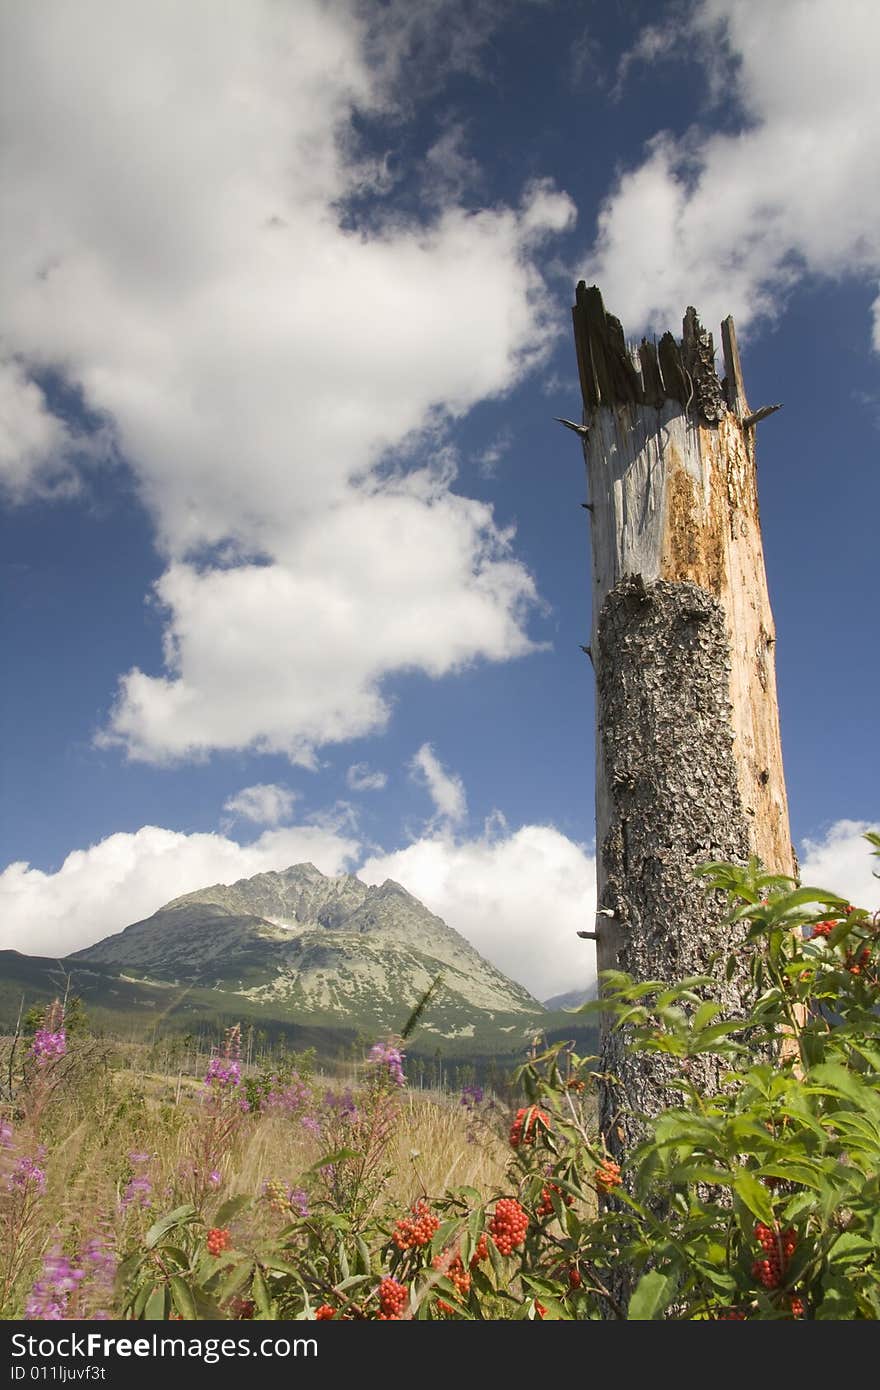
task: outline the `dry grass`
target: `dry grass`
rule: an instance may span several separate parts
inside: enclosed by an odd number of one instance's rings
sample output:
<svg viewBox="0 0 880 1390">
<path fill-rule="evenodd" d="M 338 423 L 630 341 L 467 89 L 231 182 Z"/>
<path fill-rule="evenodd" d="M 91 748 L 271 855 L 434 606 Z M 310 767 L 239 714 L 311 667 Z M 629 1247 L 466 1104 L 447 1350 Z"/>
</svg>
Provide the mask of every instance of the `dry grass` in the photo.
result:
<svg viewBox="0 0 880 1390">
<path fill-rule="evenodd" d="M 239 1194 L 259 1195 L 266 1180 L 279 1180 L 292 1187 L 309 1187 L 307 1174 L 325 1150 L 323 1139 L 304 1128 L 299 1115 L 235 1114 L 226 1134 L 212 1128 L 198 1099 L 199 1081 L 195 1077 L 136 1069 L 129 1054 L 120 1068 L 92 1045 L 83 1044 L 65 1059 L 66 1075 L 49 1100 L 29 1117 L 6 1106 L 14 1125 L 14 1144 L 4 1152 L 8 1170 L 24 1154 L 37 1155 L 39 1143 L 45 1145 L 45 1190 L 36 1202 L 18 1277 L 0 1316 L 19 1317 L 45 1251 L 59 1242 L 71 1253 L 98 1231 L 121 1253 L 132 1246 L 157 1214 L 193 1197 L 193 1169 L 201 1174 L 205 1216 L 209 1217 L 226 1198 Z M 399 1111 L 379 1167 L 390 1174 L 378 1200 L 401 1211 L 423 1194 L 440 1195 L 448 1187 L 467 1183 L 488 1195 L 502 1186 L 508 1150 L 499 1133 L 474 1122 L 455 1097 L 436 1092 L 406 1090 L 399 1095 Z M 125 1203 L 126 1188 L 134 1172 L 147 1172 L 152 1188 L 150 1208 Z M 314 1086 L 318 1112 L 329 1082 L 319 1077 Z M 204 1177 L 211 1167 L 220 1172 L 219 1184 L 205 1190 Z M 150 1156 L 139 1168 L 129 1159 L 132 1152 Z"/>
</svg>

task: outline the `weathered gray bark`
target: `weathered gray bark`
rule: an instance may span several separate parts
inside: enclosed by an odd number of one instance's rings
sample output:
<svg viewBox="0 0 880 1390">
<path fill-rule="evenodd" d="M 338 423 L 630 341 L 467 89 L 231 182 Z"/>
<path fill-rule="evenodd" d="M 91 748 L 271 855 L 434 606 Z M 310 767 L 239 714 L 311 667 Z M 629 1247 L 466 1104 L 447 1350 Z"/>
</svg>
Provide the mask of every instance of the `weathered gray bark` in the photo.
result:
<svg viewBox="0 0 880 1390">
<path fill-rule="evenodd" d="M 712 339 L 689 308 L 680 344 L 670 334 L 628 350 L 619 321 L 606 313 L 598 290 L 579 284 L 573 318 L 584 409 L 582 436 L 590 492 L 593 583 L 592 656 L 596 678 L 597 954 L 599 969 L 624 969 L 638 978 L 670 981 L 702 972 L 729 943 L 720 925 L 721 903 L 705 895 L 692 870 L 707 859 L 745 860 L 754 852 L 774 872 L 795 875 L 782 764 L 773 658 L 774 630 L 767 592 L 758 510 L 754 449 L 755 418 L 746 401 L 732 319 L 722 325 L 726 378 L 718 380 Z M 663 1084 L 678 1068 L 653 1055 L 628 1056 L 622 1036 L 604 1028 L 601 1069 L 618 1080 L 603 1087 L 602 1125 L 609 1148 L 617 1153 L 641 1137 L 635 1112 L 655 1114 L 670 1101 Z M 718 1087 L 715 1064 L 697 1058 L 691 1076 L 703 1092 Z M 718 984 L 736 1008 L 740 980 Z"/>
</svg>

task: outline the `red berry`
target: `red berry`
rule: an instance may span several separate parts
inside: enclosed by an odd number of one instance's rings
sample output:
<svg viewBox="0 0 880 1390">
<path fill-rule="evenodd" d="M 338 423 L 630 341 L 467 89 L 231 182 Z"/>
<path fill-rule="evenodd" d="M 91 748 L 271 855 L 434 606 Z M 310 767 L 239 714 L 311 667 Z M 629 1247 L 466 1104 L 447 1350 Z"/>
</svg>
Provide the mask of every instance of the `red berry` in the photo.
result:
<svg viewBox="0 0 880 1390">
<path fill-rule="evenodd" d="M 335 1317 L 336 1310 L 330 1304 L 322 1304 L 315 1310 L 315 1320 L 328 1320 Z"/>
<path fill-rule="evenodd" d="M 600 1193 L 607 1195 L 617 1186 L 622 1184 L 621 1171 L 619 1165 L 606 1157 L 595 1171 L 594 1182 L 597 1189 Z"/>
<path fill-rule="evenodd" d="M 225 1250 L 231 1247 L 232 1243 L 231 1234 L 227 1228 L 211 1228 L 207 1234 L 206 1243 L 209 1253 L 214 1256 L 218 1256 Z"/>
<path fill-rule="evenodd" d="M 522 1144 L 529 1144 L 534 1143 L 536 1134 L 540 1128 L 549 1129 L 549 1116 L 535 1106 L 519 1108 L 510 1129 L 509 1140 L 512 1148 L 516 1149 Z"/>
</svg>

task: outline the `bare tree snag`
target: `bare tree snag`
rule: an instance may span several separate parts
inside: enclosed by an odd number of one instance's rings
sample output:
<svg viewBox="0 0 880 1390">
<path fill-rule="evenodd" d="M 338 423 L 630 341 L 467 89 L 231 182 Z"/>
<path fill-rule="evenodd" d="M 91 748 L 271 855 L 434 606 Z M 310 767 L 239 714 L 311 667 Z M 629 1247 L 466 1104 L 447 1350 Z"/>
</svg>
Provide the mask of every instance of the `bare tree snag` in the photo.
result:
<svg viewBox="0 0 880 1390">
<path fill-rule="evenodd" d="M 707 859 L 744 860 L 754 852 L 772 872 L 796 875 L 782 764 L 774 664 L 774 629 L 767 591 L 758 509 L 754 425 L 771 410 L 749 412 L 732 319 L 721 325 L 726 377 L 716 375 L 713 339 L 688 307 L 681 342 L 670 335 L 628 349 L 620 322 L 605 311 L 599 290 L 579 283 L 572 317 L 584 410 L 581 429 L 591 509 L 593 628 L 589 645 L 596 677 L 597 954 L 599 970 L 622 969 L 641 979 L 668 980 L 706 972 L 714 956 L 730 945 L 720 926 L 721 904 L 706 897 L 692 870 Z M 638 1139 L 641 1125 L 631 1111 L 654 1114 L 665 1105 L 662 1084 L 679 1066 L 657 1057 L 627 1056 L 619 1036 L 605 1029 L 602 1042 L 602 1070 L 619 1078 L 603 1095 L 602 1129 L 613 1152 Z M 694 1058 L 692 1079 L 706 1093 L 720 1084 L 715 1061 Z M 735 978 L 720 985 L 734 1006 L 741 982 Z"/>
</svg>

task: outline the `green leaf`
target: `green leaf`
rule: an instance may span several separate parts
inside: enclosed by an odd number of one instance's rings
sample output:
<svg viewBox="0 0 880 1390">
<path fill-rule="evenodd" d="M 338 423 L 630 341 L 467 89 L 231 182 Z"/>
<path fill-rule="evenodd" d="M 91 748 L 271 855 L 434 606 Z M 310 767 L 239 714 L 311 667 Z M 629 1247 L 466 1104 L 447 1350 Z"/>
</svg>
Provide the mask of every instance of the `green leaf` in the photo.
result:
<svg viewBox="0 0 880 1390">
<path fill-rule="evenodd" d="M 355 1240 L 357 1255 L 356 1267 L 365 1275 L 369 1275 L 371 1271 L 371 1260 L 369 1251 L 362 1237 L 359 1234 L 355 1236 Z"/>
<path fill-rule="evenodd" d="M 187 1224 L 197 1218 L 195 1209 L 192 1205 L 188 1204 L 179 1207 L 162 1217 L 150 1227 L 144 1239 L 144 1247 L 148 1250 L 154 1248 L 161 1238 L 165 1234 L 175 1226 Z"/>
<path fill-rule="evenodd" d="M 667 1307 L 674 1291 L 675 1281 L 672 1276 L 653 1270 L 643 1275 L 636 1286 L 630 1300 L 627 1316 L 629 1320 L 657 1320 Z"/>
<path fill-rule="evenodd" d="M 143 1316 L 145 1320 L 166 1320 L 166 1298 L 167 1290 L 165 1284 L 158 1284 L 152 1291 L 146 1303 Z"/>
<path fill-rule="evenodd" d="M 191 1291 L 187 1283 L 178 1274 L 170 1277 L 170 1286 L 172 1298 L 176 1309 L 186 1320 L 197 1320 L 197 1314 Z"/>
<path fill-rule="evenodd" d="M 752 1213 L 761 1221 L 769 1226 L 773 1225 L 775 1220 L 772 1202 L 768 1191 L 752 1173 L 747 1171 L 741 1171 L 734 1179 L 733 1185 L 737 1194 Z"/>
<path fill-rule="evenodd" d="M 272 1319 L 272 1307 L 266 1282 L 260 1269 L 255 1268 L 251 1287 L 255 1303 L 262 1317 L 266 1319 Z"/>
<path fill-rule="evenodd" d="M 246 1195 L 239 1195 L 225 1201 L 218 1210 L 214 1218 L 214 1226 L 221 1228 L 227 1226 L 242 1210 L 250 1204 L 251 1198 Z"/>
<path fill-rule="evenodd" d="M 235 1265 L 218 1289 L 218 1297 L 221 1302 L 227 1299 L 236 1292 L 251 1278 L 254 1267 L 254 1261 L 248 1258 Z"/>
</svg>

